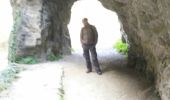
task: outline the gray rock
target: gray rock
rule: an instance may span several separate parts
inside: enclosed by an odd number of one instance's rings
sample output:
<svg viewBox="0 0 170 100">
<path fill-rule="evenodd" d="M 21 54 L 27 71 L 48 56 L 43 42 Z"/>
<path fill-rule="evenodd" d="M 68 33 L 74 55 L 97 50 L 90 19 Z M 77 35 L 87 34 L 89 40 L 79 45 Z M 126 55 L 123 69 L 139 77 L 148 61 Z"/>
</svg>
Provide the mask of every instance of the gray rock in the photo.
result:
<svg viewBox="0 0 170 100">
<path fill-rule="evenodd" d="M 57 55 L 64 54 L 70 54 L 71 52 L 71 42 L 69 32 L 67 26 L 69 22 L 71 11 L 71 7 L 73 3 L 73 1 L 69 0 L 61 0 L 63 1 L 57 0 L 11 0 L 11 2 L 13 9 L 13 11 L 14 17 L 19 10 L 21 13 L 21 22 L 20 27 L 17 33 L 17 48 L 16 52 L 17 56 L 19 56 L 34 55 L 38 57 L 42 57 L 46 59 L 47 56 L 51 54 Z"/>
<path fill-rule="evenodd" d="M 130 44 L 129 59 L 129 65 L 130 65 L 137 68 L 138 69 L 142 69 L 147 73 L 152 73 L 154 76 L 157 90 L 158 90 L 162 100 L 170 100 L 170 30 L 168 26 L 170 25 L 170 12 L 169 14 L 170 6 L 169 8 L 170 1 L 168 0 L 162 0 L 164 1 L 156 0 L 98 0 L 107 8 L 114 11 L 118 14 L 119 18 L 121 21 L 126 34 L 127 34 L 129 43 Z M 144 68 L 139 68 L 139 67 L 143 67 Z"/>
</svg>

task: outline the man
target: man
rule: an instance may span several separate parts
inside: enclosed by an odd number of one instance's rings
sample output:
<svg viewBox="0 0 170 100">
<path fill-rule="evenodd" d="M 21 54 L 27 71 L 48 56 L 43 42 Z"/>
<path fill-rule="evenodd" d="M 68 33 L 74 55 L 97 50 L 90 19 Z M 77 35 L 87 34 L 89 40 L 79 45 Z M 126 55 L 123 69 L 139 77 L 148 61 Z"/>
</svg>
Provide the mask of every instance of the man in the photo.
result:
<svg viewBox="0 0 170 100">
<path fill-rule="evenodd" d="M 82 27 L 80 35 L 80 39 L 83 49 L 83 54 L 85 58 L 86 62 L 87 69 L 87 73 L 93 72 L 92 71 L 92 67 L 90 57 L 89 51 L 91 54 L 93 63 L 95 67 L 97 74 L 101 75 L 102 73 L 98 62 L 96 50 L 96 47 L 95 47 L 97 43 L 98 39 L 98 33 L 95 27 L 96 26 L 91 25 L 88 23 L 88 19 L 86 18 L 85 17 L 82 21 L 84 25 L 84 27 Z"/>
</svg>

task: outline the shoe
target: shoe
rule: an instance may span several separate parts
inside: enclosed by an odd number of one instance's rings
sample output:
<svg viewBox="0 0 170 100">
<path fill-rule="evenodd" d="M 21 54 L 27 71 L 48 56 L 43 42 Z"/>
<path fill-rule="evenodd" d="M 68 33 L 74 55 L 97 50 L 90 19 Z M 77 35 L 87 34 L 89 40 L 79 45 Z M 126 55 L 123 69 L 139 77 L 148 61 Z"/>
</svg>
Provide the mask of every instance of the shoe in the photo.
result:
<svg viewBox="0 0 170 100">
<path fill-rule="evenodd" d="M 102 72 L 101 71 L 97 71 L 98 76 L 99 75 L 102 75 Z"/>
<path fill-rule="evenodd" d="M 86 73 L 88 73 L 92 72 L 92 70 L 87 70 Z"/>
</svg>

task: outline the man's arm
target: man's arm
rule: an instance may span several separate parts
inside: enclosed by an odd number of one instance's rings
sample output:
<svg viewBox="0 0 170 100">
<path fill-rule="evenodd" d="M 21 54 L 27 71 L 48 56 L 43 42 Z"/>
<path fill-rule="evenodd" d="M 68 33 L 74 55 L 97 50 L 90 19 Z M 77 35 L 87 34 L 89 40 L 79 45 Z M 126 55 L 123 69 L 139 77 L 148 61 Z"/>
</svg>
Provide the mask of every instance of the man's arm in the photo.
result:
<svg viewBox="0 0 170 100">
<path fill-rule="evenodd" d="M 95 46 L 97 44 L 98 40 L 98 34 L 97 30 L 95 26 L 92 26 L 95 37 Z"/>
<path fill-rule="evenodd" d="M 82 27 L 80 34 L 80 41 L 82 45 L 83 43 L 83 29 Z"/>
</svg>

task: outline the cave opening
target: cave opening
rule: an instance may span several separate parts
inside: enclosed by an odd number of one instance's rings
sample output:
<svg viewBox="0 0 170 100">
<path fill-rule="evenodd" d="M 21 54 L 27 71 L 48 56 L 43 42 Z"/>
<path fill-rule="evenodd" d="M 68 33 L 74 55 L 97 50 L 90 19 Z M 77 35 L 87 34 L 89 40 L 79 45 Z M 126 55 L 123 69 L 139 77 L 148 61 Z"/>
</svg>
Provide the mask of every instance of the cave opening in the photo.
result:
<svg viewBox="0 0 170 100">
<path fill-rule="evenodd" d="M 90 24 L 94 25 L 97 29 L 99 38 L 98 39 L 98 43 L 96 47 L 98 49 L 113 49 L 113 45 L 119 40 L 121 39 L 120 23 L 118 19 L 118 17 L 116 13 L 105 8 L 102 5 L 98 0 L 82 0 L 80 1 L 76 1 L 73 5 L 71 10 L 71 14 L 70 23 L 68 24 L 69 32 L 70 33 L 72 50 L 77 51 L 81 51 L 80 35 L 80 31 L 83 26 L 82 21 L 83 18 L 88 18 Z"/>
</svg>

